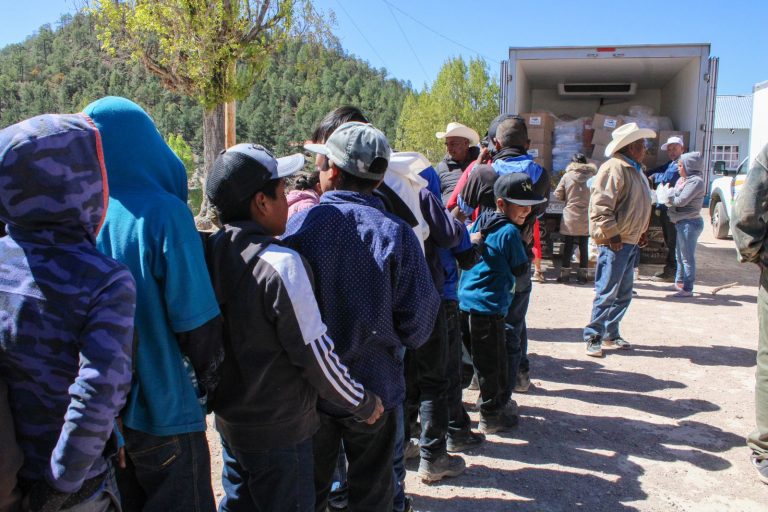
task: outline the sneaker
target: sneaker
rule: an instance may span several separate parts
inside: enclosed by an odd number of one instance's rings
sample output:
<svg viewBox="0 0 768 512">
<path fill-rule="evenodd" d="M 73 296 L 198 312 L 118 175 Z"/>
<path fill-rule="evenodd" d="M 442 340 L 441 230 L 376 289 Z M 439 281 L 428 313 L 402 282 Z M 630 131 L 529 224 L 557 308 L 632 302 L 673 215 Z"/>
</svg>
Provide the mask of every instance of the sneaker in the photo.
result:
<svg viewBox="0 0 768 512">
<path fill-rule="evenodd" d="M 602 357 L 603 355 L 601 343 L 599 336 L 593 336 L 586 340 L 586 355 L 593 357 Z"/>
<path fill-rule="evenodd" d="M 694 292 L 681 289 L 675 293 L 671 295 L 671 297 L 680 298 L 685 298 L 692 297 Z"/>
<path fill-rule="evenodd" d="M 481 445 L 485 440 L 485 436 L 480 433 L 470 431 L 466 434 L 460 435 L 454 437 L 448 436 L 447 443 L 447 451 L 453 453 L 471 450 Z"/>
<path fill-rule="evenodd" d="M 514 390 L 515 392 L 524 393 L 528 391 L 531 384 L 528 371 L 519 370 L 517 374 L 516 379 Z"/>
<path fill-rule="evenodd" d="M 621 349 L 629 349 L 631 346 L 631 344 L 620 336 L 613 339 L 606 339 L 602 340 L 602 347 L 613 347 Z"/>
<path fill-rule="evenodd" d="M 481 412 L 479 424 L 479 429 L 482 433 L 487 435 L 511 429 L 517 427 L 519 423 L 519 416 L 515 413 L 509 412 L 506 407 L 505 410 L 493 415 L 485 415 Z"/>
<path fill-rule="evenodd" d="M 450 455 L 446 453 L 440 456 L 435 461 L 428 461 L 421 458 L 418 471 L 418 476 L 424 483 L 436 482 L 446 477 L 453 477 L 461 474 L 466 470 L 466 465 L 463 459 L 458 456 Z"/>
<path fill-rule="evenodd" d="M 545 282 L 545 279 L 542 273 L 538 271 L 535 271 L 533 275 L 533 280 L 537 282 L 541 283 Z"/>
<path fill-rule="evenodd" d="M 471 381 L 467 389 L 470 390 L 475 391 L 479 390 L 479 384 L 478 377 L 476 373 L 474 373 Z"/>
<path fill-rule="evenodd" d="M 678 291 L 683 289 L 683 283 L 681 282 L 675 282 L 671 288 L 670 286 L 670 290 L 674 291 Z"/>
<path fill-rule="evenodd" d="M 559 283 L 568 283 L 570 280 L 570 268 L 561 268 L 560 274 L 558 278 L 555 280 Z"/>
<path fill-rule="evenodd" d="M 411 438 L 408 442 L 404 449 L 404 460 L 407 460 L 419 457 L 420 453 L 420 449 L 419 440 L 415 438 Z"/>
<path fill-rule="evenodd" d="M 754 466 L 758 473 L 758 477 L 763 483 L 768 484 L 768 458 L 761 458 L 756 454 L 752 454 L 750 458 L 753 466 Z"/>
</svg>

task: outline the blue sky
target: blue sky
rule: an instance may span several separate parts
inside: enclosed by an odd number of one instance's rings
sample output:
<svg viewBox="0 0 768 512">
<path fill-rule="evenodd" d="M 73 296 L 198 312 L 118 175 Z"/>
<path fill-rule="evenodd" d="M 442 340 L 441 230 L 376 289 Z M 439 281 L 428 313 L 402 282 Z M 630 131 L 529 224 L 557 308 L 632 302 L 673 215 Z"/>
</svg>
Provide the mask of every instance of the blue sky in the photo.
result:
<svg viewBox="0 0 768 512">
<path fill-rule="evenodd" d="M 387 69 L 389 76 L 409 81 L 417 88 L 433 81 L 441 65 L 449 58 L 461 55 L 467 58 L 478 55 L 485 57 L 494 75 L 509 46 L 541 46 L 697 43 L 712 43 L 712 55 L 720 57 L 719 94 L 750 94 L 754 84 L 768 79 L 768 31 L 764 28 L 768 15 L 768 3 L 762 0 L 696 1 L 641 0 L 636 2 L 600 0 L 585 2 L 558 0 L 476 2 L 451 0 L 314 0 L 319 12 L 334 10 L 336 18 L 335 32 L 348 52 L 366 60 L 374 67 Z M 23 40 L 44 23 L 54 23 L 62 13 L 73 12 L 84 0 L 0 0 L 0 47 Z"/>
</svg>

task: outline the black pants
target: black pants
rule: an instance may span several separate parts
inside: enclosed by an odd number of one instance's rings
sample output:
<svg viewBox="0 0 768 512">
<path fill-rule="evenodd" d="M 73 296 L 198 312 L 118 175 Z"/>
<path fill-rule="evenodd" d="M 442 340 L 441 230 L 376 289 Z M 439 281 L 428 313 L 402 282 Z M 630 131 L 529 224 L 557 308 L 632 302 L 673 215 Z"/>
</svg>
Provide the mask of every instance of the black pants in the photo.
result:
<svg viewBox="0 0 768 512">
<path fill-rule="evenodd" d="M 674 274 L 676 270 L 676 246 L 677 234 L 675 224 L 670 220 L 667 209 L 666 207 L 662 207 L 656 206 L 654 212 L 659 218 L 662 229 L 664 241 L 668 251 L 665 262 L 664 271 L 668 274 Z"/>
<path fill-rule="evenodd" d="M 584 269 L 588 267 L 589 254 L 588 253 L 588 236 L 578 236 L 564 235 L 564 246 L 561 258 L 561 264 L 562 268 L 571 268 L 571 261 L 575 244 L 578 245 L 580 258 L 579 263 L 579 268 Z"/>
<path fill-rule="evenodd" d="M 415 433 L 410 431 L 417 412 L 421 416 L 420 456 L 426 460 L 433 461 L 446 452 L 446 436 L 448 429 L 448 392 L 449 388 L 448 365 L 448 340 L 445 309 L 441 303 L 433 330 L 427 342 L 416 350 L 407 350 L 405 359 L 406 371 L 406 440 Z"/>
<path fill-rule="evenodd" d="M 462 373 L 463 369 L 462 352 L 462 335 L 457 301 L 447 300 L 442 302 L 446 313 L 448 360 L 448 409 L 449 415 L 448 436 L 454 439 L 469 436 L 471 423 L 462 400 Z"/>
<path fill-rule="evenodd" d="M 506 403 L 505 393 L 508 387 L 508 362 L 506 344 L 504 315 L 488 315 L 469 313 L 469 324 L 473 362 L 477 371 L 481 397 L 481 414 L 491 416 L 499 414 Z"/>
<path fill-rule="evenodd" d="M 349 510 L 365 512 L 391 512 L 393 508 L 394 482 L 393 477 L 393 455 L 395 438 L 396 420 L 394 411 L 386 411 L 373 426 L 350 418 L 344 419 L 333 418 L 320 412 L 320 427 L 313 439 L 315 494 L 315 510 L 325 512 L 334 472 L 338 458 L 340 444 L 343 439 L 349 466 L 348 470 Z"/>
</svg>

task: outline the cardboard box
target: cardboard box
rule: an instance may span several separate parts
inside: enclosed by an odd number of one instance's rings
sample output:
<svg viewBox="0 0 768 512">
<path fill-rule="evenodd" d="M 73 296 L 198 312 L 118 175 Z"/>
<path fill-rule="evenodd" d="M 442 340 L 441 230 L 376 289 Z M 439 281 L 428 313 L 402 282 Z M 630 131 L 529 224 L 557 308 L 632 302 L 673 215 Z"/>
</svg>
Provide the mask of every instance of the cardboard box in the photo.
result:
<svg viewBox="0 0 768 512">
<path fill-rule="evenodd" d="M 552 144 L 532 144 L 529 147 L 527 152 L 534 160 L 538 164 L 548 170 L 552 171 Z"/>
<path fill-rule="evenodd" d="M 599 129 L 595 129 L 592 139 L 592 144 L 599 145 L 606 145 L 612 140 L 611 131 L 607 130 Z"/>
<path fill-rule="evenodd" d="M 587 148 L 593 144 L 594 144 L 593 139 L 596 130 L 589 128 L 585 128 L 583 132 L 582 139 L 582 143 L 583 147 Z"/>
<path fill-rule="evenodd" d="M 553 141 L 553 131 L 547 131 L 546 129 L 538 128 L 532 129 L 528 127 L 528 136 L 532 144 L 537 144 L 552 145 Z"/>
<path fill-rule="evenodd" d="M 595 160 L 601 160 L 603 161 L 609 158 L 605 156 L 605 152 L 607 145 L 596 144 L 593 149 L 591 158 Z"/>
<path fill-rule="evenodd" d="M 593 159 L 589 158 L 591 159 L 587 159 L 587 162 L 592 164 L 596 166 L 599 169 L 601 165 L 606 161 L 604 160 L 597 159 Z"/>
<path fill-rule="evenodd" d="M 611 132 L 620 126 L 624 124 L 620 116 L 610 116 L 596 113 L 593 118 L 592 124 L 592 128 L 596 130 L 605 130 Z"/>
<path fill-rule="evenodd" d="M 554 130 L 554 125 L 555 123 L 554 116 L 547 112 L 533 112 L 529 113 L 520 114 L 525 121 L 529 134 L 529 138 L 533 139 L 531 135 L 532 130 L 541 130 L 541 134 L 547 132 L 552 133 Z"/>
</svg>

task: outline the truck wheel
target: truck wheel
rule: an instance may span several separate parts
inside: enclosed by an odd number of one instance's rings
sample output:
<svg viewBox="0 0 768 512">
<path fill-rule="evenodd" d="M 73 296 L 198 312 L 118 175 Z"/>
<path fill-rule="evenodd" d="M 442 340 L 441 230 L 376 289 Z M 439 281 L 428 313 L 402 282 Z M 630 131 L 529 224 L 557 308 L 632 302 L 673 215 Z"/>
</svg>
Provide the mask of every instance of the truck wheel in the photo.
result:
<svg viewBox="0 0 768 512">
<path fill-rule="evenodd" d="M 718 202 L 715 206 L 711 219 L 713 234 L 717 239 L 727 239 L 729 232 L 729 226 L 727 214 L 723 202 Z"/>
</svg>

